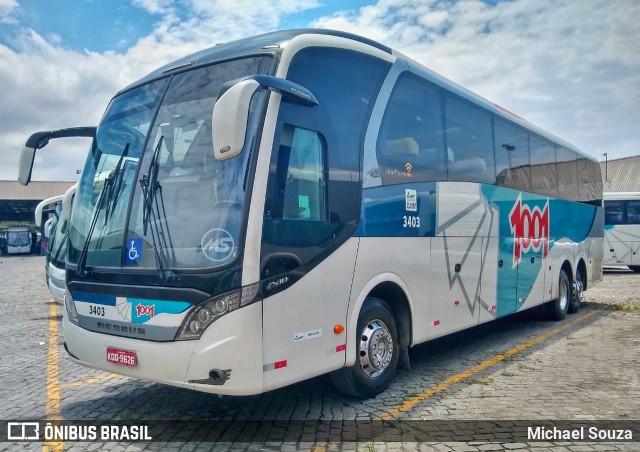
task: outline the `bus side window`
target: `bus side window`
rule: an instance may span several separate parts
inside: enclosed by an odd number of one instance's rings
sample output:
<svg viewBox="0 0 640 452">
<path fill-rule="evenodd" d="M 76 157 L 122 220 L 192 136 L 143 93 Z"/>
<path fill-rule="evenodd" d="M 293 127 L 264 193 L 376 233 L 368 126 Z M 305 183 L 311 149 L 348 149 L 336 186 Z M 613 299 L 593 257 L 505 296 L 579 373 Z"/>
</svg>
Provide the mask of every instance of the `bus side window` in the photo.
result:
<svg viewBox="0 0 640 452">
<path fill-rule="evenodd" d="M 556 198 L 559 197 L 556 169 L 557 169 L 555 157 L 555 145 L 550 141 L 534 133 L 530 133 L 529 138 L 530 150 L 532 191 L 539 194 Z"/>
<path fill-rule="evenodd" d="M 451 153 L 447 167 L 448 171 L 448 180 L 461 181 L 470 181 L 491 183 L 495 182 L 495 165 L 493 148 L 492 119 L 489 113 L 458 97 L 448 94 L 445 101 L 445 109 L 446 141 L 448 149 Z"/>
<path fill-rule="evenodd" d="M 405 74 L 400 77 L 389 100 L 384 116 L 377 144 L 377 155 L 383 185 L 387 185 L 423 181 L 446 180 L 443 128 L 441 104 L 441 92 L 439 88 L 410 74 Z"/>
<path fill-rule="evenodd" d="M 627 201 L 627 224 L 640 224 L 640 201 Z"/>
<path fill-rule="evenodd" d="M 495 157 L 496 156 L 497 175 L 496 180 L 497 185 L 522 191 L 531 191 L 531 169 L 530 165 L 529 136 L 527 131 L 511 122 L 494 114 Z M 555 161 L 555 156 L 552 161 Z"/>
<path fill-rule="evenodd" d="M 609 225 L 620 224 L 624 223 L 624 201 L 605 201 L 605 224 Z"/>
<path fill-rule="evenodd" d="M 577 201 L 579 188 L 578 186 L 577 159 L 577 153 L 559 145 L 556 149 L 557 174 L 558 180 L 558 186 L 560 197 L 573 201 Z"/>
<path fill-rule="evenodd" d="M 326 204 L 324 148 L 321 138 L 317 132 L 285 124 L 281 140 L 278 168 L 279 173 L 277 191 L 281 198 L 278 202 L 282 202 L 281 218 L 289 220 L 326 220 Z"/>
</svg>

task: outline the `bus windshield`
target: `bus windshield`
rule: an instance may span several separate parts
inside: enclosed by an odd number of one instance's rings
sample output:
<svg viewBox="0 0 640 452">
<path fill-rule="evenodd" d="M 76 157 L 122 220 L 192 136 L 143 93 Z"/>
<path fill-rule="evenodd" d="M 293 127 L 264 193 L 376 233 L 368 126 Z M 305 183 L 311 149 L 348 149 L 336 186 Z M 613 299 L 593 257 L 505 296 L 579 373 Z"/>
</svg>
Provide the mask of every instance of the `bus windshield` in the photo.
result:
<svg viewBox="0 0 640 452">
<path fill-rule="evenodd" d="M 25 246 L 30 245 L 31 241 L 31 233 L 27 230 L 19 231 L 15 231 L 9 230 L 7 233 L 7 245 L 16 247 L 21 246 Z"/>
<path fill-rule="evenodd" d="M 62 218 L 62 209 L 63 211 L 62 203 L 59 203 L 56 207 L 56 218 L 52 224 L 52 230 L 49 238 L 49 242 L 48 246 L 50 255 L 50 260 L 56 263 L 62 260 L 64 260 L 65 256 L 64 250 L 66 242 L 67 221 Z"/>
<path fill-rule="evenodd" d="M 244 58 L 201 67 L 144 85 L 117 96 L 109 106 L 97 130 L 95 139 L 80 180 L 73 211 L 69 236 L 69 263 L 79 263 L 85 247 L 82 265 L 106 267 L 166 267 L 181 269 L 214 267 L 232 262 L 237 256 L 246 186 L 248 152 L 227 161 L 215 161 L 212 143 L 211 116 L 216 97 L 223 83 L 249 74 L 269 74 L 273 68 L 273 59 L 270 55 Z M 252 104 L 247 143 L 254 134 L 257 121 L 251 120 L 266 97 L 262 92 Z"/>
</svg>

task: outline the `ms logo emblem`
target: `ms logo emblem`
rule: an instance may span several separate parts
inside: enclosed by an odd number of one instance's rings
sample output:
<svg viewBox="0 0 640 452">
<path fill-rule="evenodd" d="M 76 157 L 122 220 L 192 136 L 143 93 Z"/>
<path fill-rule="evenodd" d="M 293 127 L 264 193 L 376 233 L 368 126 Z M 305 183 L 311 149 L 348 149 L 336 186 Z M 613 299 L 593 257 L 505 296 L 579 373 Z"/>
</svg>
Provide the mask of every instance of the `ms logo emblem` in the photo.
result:
<svg viewBox="0 0 640 452">
<path fill-rule="evenodd" d="M 233 255 L 235 248 L 234 240 L 230 233 L 224 229 L 211 229 L 203 237 L 200 246 L 202 253 L 210 260 L 214 262 L 219 262 L 224 261 Z"/>
<path fill-rule="evenodd" d="M 543 251 L 543 257 L 546 257 L 548 253 L 549 225 L 549 201 L 548 198 L 542 210 L 537 206 L 532 208 L 528 205 L 522 203 L 521 195 L 520 193 L 509 215 L 510 228 L 514 238 L 513 257 L 513 269 L 520 263 L 522 255 L 530 251 Z"/>
</svg>

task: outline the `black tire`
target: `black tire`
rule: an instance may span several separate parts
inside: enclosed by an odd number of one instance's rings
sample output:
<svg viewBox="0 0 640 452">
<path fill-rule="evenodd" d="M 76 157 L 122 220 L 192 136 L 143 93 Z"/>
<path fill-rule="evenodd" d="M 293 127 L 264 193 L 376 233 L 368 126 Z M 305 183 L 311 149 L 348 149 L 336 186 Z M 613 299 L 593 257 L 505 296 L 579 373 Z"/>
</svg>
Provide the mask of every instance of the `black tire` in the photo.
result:
<svg viewBox="0 0 640 452">
<path fill-rule="evenodd" d="M 640 265 L 628 265 L 628 268 L 634 272 L 639 273 L 640 273 Z"/>
<path fill-rule="evenodd" d="M 571 297 L 571 287 L 568 276 L 564 270 L 561 270 L 559 277 L 559 287 L 558 298 L 549 302 L 545 305 L 545 310 L 546 314 L 549 319 L 558 321 L 566 319 Z"/>
<path fill-rule="evenodd" d="M 364 399 L 373 397 L 385 390 L 395 375 L 400 350 L 397 335 L 396 323 L 392 313 L 387 303 L 377 298 L 369 297 L 365 301 L 358 318 L 356 334 L 354 339 L 357 352 L 356 362 L 353 366 L 341 368 L 329 375 L 335 387 L 341 392 L 350 396 Z"/>
<path fill-rule="evenodd" d="M 579 284 L 579 288 L 572 284 L 571 297 L 570 302 L 568 308 L 568 313 L 575 313 L 579 311 L 581 307 L 582 303 L 582 298 L 584 287 L 584 282 L 585 278 L 580 269 L 576 273 L 575 282 Z"/>
</svg>

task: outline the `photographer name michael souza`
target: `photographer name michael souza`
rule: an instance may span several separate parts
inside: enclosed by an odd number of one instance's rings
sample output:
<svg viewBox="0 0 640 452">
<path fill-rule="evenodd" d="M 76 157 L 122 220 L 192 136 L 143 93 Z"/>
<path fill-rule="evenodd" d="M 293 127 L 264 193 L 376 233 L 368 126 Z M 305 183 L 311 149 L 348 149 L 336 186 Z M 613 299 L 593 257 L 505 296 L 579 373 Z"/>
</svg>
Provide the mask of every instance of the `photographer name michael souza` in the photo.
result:
<svg viewBox="0 0 640 452">
<path fill-rule="evenodd" d="M 588 440 L 601 441 L 624 440 L 633 440 L 633 431 L 626 429 L 603 429 L 596 427 L 581 427 L 565 429 L 555 427 L 547 427 L 540 426 L 536 427 L 527 427 L 527 436 L 528 440 L 537 441 L 568 440 Z"/>
</svg>

